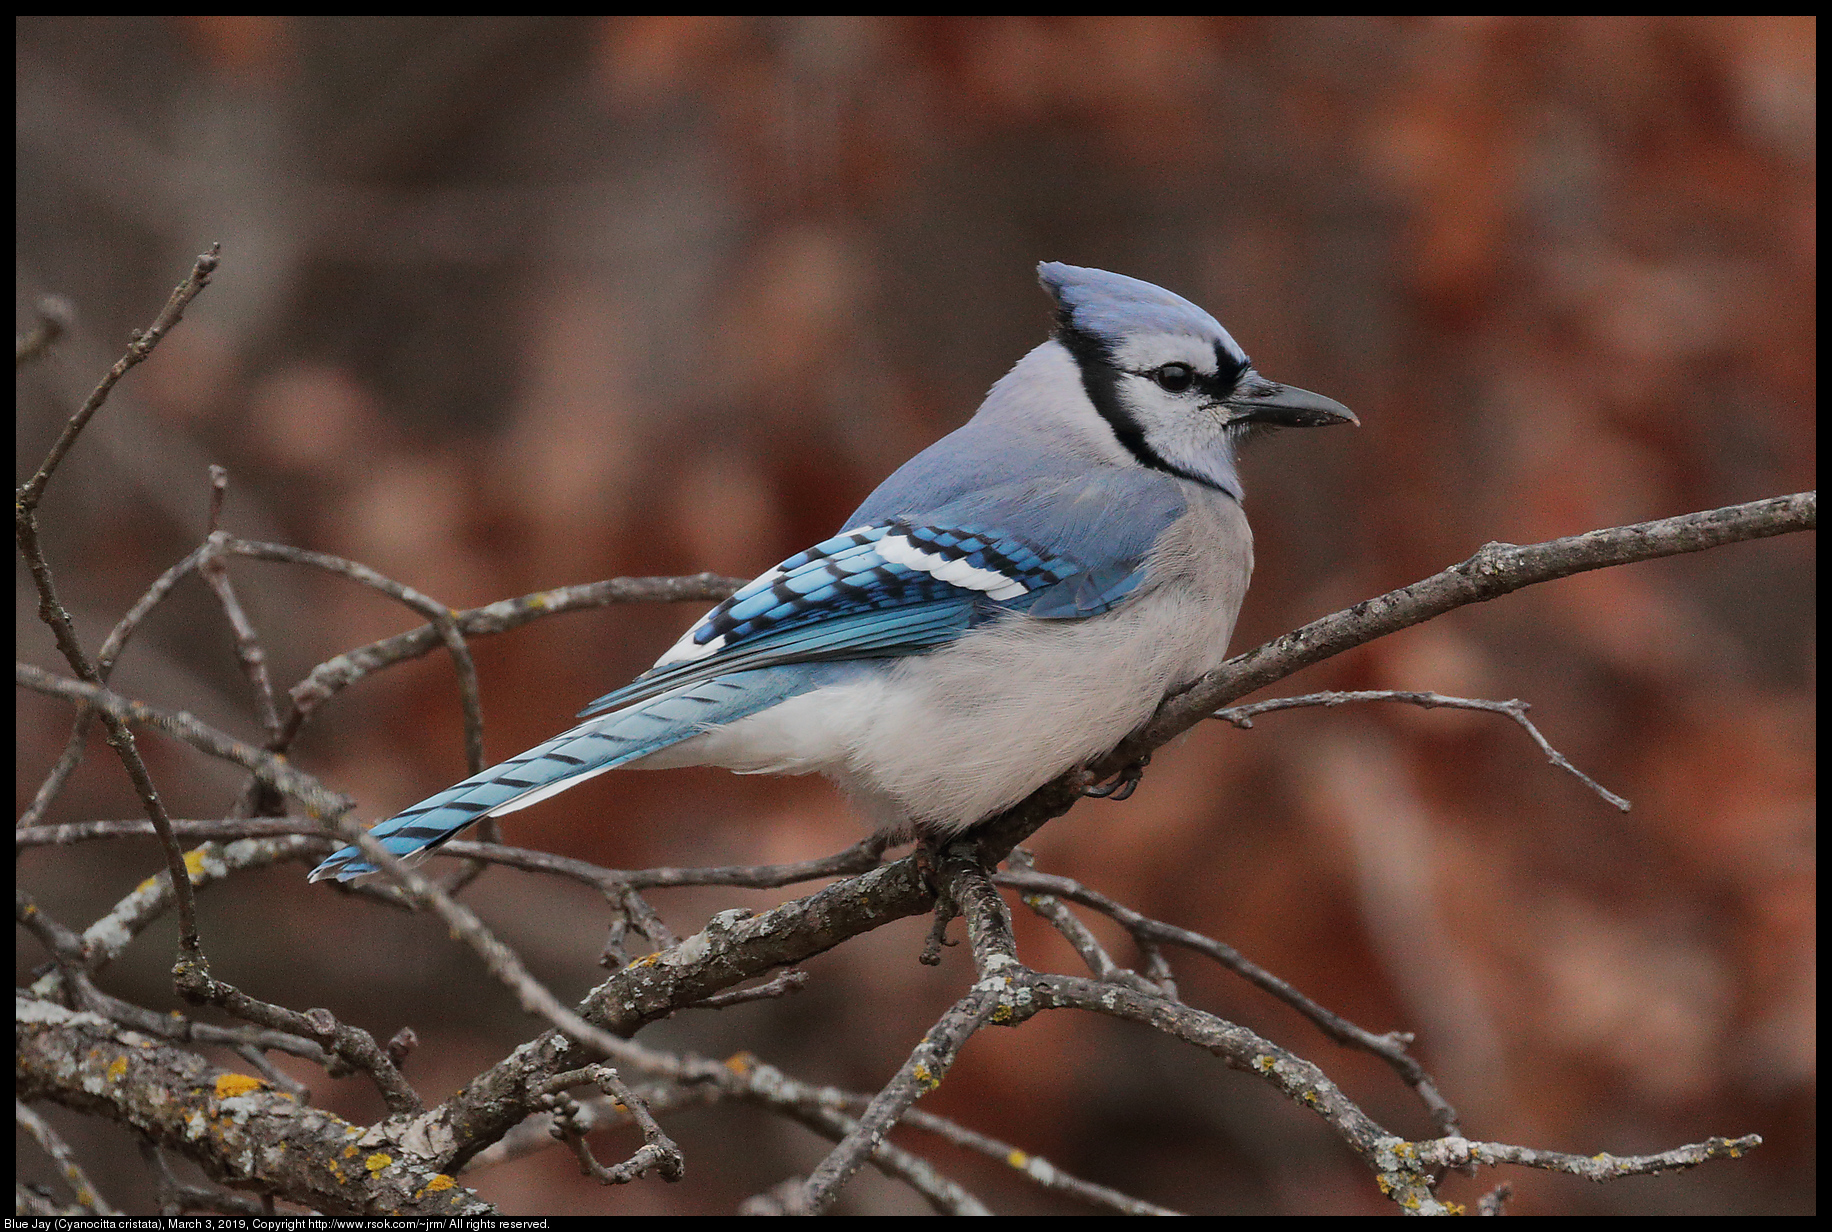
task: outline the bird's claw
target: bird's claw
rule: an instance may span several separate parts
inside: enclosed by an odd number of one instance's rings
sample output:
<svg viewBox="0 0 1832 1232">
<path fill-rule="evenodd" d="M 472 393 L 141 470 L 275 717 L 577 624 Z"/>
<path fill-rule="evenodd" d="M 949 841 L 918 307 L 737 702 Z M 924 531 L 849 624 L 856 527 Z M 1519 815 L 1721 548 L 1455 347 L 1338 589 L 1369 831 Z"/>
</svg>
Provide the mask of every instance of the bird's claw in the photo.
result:
<svg viewBox="0 0 1832 1232">
<path fill-rule="evenodd" d="M 1123 801 L 1129 798 L 1136 789 L 1150 760 L 1148 754 L 1124 768 L 1114 779 L 1104 784 L 1091 784 L 1083 788 L 1083 794 L 1089 797 Z"/>
</svg>

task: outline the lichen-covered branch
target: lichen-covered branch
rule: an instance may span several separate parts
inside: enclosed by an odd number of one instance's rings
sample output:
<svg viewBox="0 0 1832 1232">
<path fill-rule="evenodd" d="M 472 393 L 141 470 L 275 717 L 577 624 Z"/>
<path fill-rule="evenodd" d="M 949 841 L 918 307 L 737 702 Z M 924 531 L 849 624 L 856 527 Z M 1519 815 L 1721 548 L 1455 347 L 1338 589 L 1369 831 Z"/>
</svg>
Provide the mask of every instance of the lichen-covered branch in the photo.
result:
<svg viewBox="0 0 1832 1232">
<path fill-rule="evenodd" d="M 307 1105 L 252 1076 L 217 1068 L 192 1052 L 122 1026 L 96 1014 L 70 1010 L 51 1002 L 20 997 L 16 1003 L 16 1091 L 22 1100 L 44 1099 L 118 1122 L 146 1139 L 187 1156 L 222 1184 L 280 1195 L 328 1214 L 387 1213 L 424 1216 L 489 1214 L 491 1208 L 433 1164 L 388 1139 L 389 1150 L 376 1149 L 381 1136 Z"/>
</svg>

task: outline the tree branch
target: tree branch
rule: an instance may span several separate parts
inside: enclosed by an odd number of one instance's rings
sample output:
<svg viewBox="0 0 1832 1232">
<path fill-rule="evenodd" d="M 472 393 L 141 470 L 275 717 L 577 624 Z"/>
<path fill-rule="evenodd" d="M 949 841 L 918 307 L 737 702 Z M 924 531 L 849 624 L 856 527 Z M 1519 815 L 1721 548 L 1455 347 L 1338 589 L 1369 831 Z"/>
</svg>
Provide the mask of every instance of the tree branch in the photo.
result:
<svg viewBox="0 0 1832 1232">
<path fill-rule="evenodd" d="M 1161 704 L 1150 721 L 1106 755 L 1082 769 L 1066 773 L 976 830 L 986 862 L 993 866 L 1029 834 L 1079 801 L 1086 787 L 1114 777 L 1231 702 L 1316 663 L 1461 607 L 1497 598 L 1523 588 L 1596 569 L 1695 552 L 1739 542 L 1816 529 L 1816 493 L 1811 491 L 1648 522 L 1599 530 L 1527 546 L 1490 542 L 1467 560 L 1420 581 L 1331 614 L 1232 659 Z"/>
<path fill-rule="evenodd" d="M 388 1151 L 378 1150 L 362 1130 L 321 1109 L 306 1107 L 253 1076 L 218 1069 L 194 1053 L 148 1037 L 95 1015 L 24 997 L 16 1000 L 16 1086 L 21 1100 L 46 1099 L 123 1124 L 146 1139 L 189 1157 L 221 1183 L 280 1195 L 323 1212 L 347 1215 L 387 1209 L 403 1215 L 450 1216 L 490 1213 L 492 1209 L 437 1168 L 390 1139 Z"/>
</svg>

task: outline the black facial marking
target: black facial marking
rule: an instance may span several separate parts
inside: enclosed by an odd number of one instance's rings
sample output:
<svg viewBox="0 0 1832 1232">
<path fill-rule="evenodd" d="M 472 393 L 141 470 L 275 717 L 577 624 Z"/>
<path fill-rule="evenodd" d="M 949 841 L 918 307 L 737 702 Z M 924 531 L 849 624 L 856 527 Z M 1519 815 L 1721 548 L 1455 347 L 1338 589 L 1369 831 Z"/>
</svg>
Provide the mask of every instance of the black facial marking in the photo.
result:
<svg viewBox="0 0 1832 1232">
<path fill-rule="evenodd" d="M 1085 390 L 1096 410 L 1110 426 L 1119 442 L 1144 466 L 1219 490 L 1218 485 L 1163 458 L 1146 440 L 1142 427 L 1119 395 L 1118 384 L 1122 371 L 1115 362 L 1110 347 L 1097 336 L 1076 327 L 1069 311 L 1059 312 L 1056 337 L 1077 361 Z M 1208 384 L 1218 379 L 1194 372 L 1193 383 L 1208 394 Z"/>
<path fill-rule="evenodd" d="M 1215 351 L 1217 362 L 1217 375 L 1215 379 L 1230 392 L 1251 367 L 1251 360 L 1244 357 L 1236 358 L 1225 349 L 1222 343 L 1218 341 L 1215 345 Z"/>
</svg>

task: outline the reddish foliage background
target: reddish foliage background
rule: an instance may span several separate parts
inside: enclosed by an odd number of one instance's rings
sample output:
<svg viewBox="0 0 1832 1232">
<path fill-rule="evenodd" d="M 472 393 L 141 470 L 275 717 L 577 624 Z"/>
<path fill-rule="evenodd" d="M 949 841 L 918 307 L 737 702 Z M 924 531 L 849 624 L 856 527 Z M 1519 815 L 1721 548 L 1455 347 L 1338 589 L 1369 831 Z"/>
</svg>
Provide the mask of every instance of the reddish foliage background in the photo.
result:
<svg viewBox="0 0 1832 1232">
<path fill-rule="evenodd" d="M 181 327 L 123 388 L 52 485 L 42 514 L 54 566 L 91 644 L 202 532 L 208 462 L 231 469 L 230 528 L 355 557 L 456 607 L 618 574 L 756 571 L 825 534 L 895 464 L 954 425 L 1048 326 L 1036 261 L 1089 263 L 1157 281 L 1214 310 L 1268 374 L 1346 401 L 1364 428 L 1270 439 L 1245 462 L 1260 563 L 1236 647 L 1445 567 L 1487 540 L 1530 541 L 1803 489 L 1815 484 L 1815 23 L 1809 18 L 1563 19 L 28 19 L 18 24 L 18 312 L 47 290 L 73 298 L 83 324 L 23 385 L 18 437 L 23 467 L 208 241 L 224 241 L 224 269 Z M 1615 815 L 1495 718 L 1383 706 L 1268 717 L 1252 732 L 1204 729 L 1161 755 L 1132 802 L 1085 804 L 1037 836 L 1038 860 L 1162 918 L 1221 937 L 1369 1027 L 1410 1029 L 1476 1138 L 1624 1154 L 1753 1130 L 1769 1140 L 1750 1160 L 1613 1186 L 1513 1173 L 1519 1212 L 1801 1212 L 1815 1204 L 1814 554 L 1807 536 L 1577 577 L 1453 615 L 1307 672 L 1287 688 L 1396 687 L 1529 699 L 1551 740 L 1636 809 Z M 1372 1213 L 1386 1209 L 1364 1169 L 1312 1119 L 1201 1054 L 1107 1022 L 1060 1016 L 977 1038 L 929 1105 L 1103 1182 L 1197 1212 Z M 205 896 L 204 941 L 223 976 L 293 1007 L 322 1004 L 384 1037 L 411 1023 L 423 1042 L 408 1075 L 436 1100 L 535 1028 L 436 925 L 348 901 L 286 867 Z M 807 858 L 856 836 L 845 804 L 820 782 L 677 772 L 609 776 L 509 821 L 509 839 L 624 866 Z M 810 1080 L 875 1089 L 963 983 L 964 958 L 922 969 L 916 920 L 817 961 L 800 997 L 661 1024 L 653 1039 L 720 1055 L 746 1047 Z M 357 687 L 322 714 L 296 759 L 379 818 L 462 775 L 460 719 L 443 654 Z M 525 748 L 650 661 L 695 613 L 640 607 L 566 618 L 477 644 L 493 760 Z M 740 1109 L 680 1116 L 690 1179 L 599 1191 L 557 1150 L 476 1180 L 506 1212 L 720 1212 L 824 1152 L 804 1131 Z M 114 678 L 123 691 L 255 734 L 222 619 L 195 585 L 154 618 Z M 246 563 L 235 569 L 283 684 L 328 655 L 414 623 L 373 596 L 317 576 Z M 606 916 L 585 894 L 497 871 L 469 897 L 563 995 L 591 985 Z M 1397 1132 L 1425 1134 L 1427 1120 L 1393 1079 L 1197 961 L 1179 959 L 1186 995 L 1315 1057 Z M 80 926 L 160 865 L 150 843 L 29 854 L 20 871 L 48 911 Z M 177 815 L 220 815 L 234 778 L 155 738 L 148 754 Z M 110 1197 L 145 1210 L 142 1170 L 118 1134 L 64 1118 Z M 94 754 L 53 819 L 135 815 L 118 767 Z M 119 994 L 168 1006 L 169 924 L 106 977 Z M 21 701 L 23 802 L 68 730 L 63 708 Z M 940 1162 L 1010 1213 L 1071 1210 L 945 1148 Z M 682 933 L 714 910 L 783 896 L 706 891 L 657 898 Z M 914 1210 L 910 1195 L 867 1176 L 841 1204 L 854 1213 Z M 372 1091 L 313 1077 L 320 1098 L 351 1118 L 380 1114 Z M 1072 970 L 1066 946 L 1020 917 L 1027 955 Z M 22 655 L 56 665 L 22 597 Z M 1496 1177 L 1447 1186 L 1469 1202 Z"/>
</svg>

